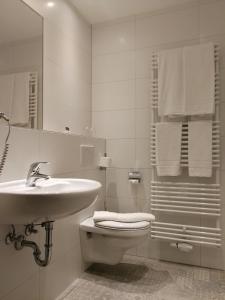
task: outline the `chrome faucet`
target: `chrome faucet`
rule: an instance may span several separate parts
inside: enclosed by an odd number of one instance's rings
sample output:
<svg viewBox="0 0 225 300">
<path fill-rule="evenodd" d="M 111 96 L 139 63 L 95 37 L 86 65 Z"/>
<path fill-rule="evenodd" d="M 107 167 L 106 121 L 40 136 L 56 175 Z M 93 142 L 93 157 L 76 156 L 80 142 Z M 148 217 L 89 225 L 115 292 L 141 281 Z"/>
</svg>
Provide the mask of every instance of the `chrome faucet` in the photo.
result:
<svg viewBox="0 0 225 300">
<path fill-rule="evenodd" d="M 41 179 L 48 180 L 46 179 L 50 179 L 50 176 L 48 175 L 39 173 L 41 163 L 42 164 L 48 164 L 48 162 L 36 162 L 32 163 L 29 169 L 26 181 L 26 185 L 30 187 L 35 186 L 36 186 L 36 182 Z"/>
</svg>

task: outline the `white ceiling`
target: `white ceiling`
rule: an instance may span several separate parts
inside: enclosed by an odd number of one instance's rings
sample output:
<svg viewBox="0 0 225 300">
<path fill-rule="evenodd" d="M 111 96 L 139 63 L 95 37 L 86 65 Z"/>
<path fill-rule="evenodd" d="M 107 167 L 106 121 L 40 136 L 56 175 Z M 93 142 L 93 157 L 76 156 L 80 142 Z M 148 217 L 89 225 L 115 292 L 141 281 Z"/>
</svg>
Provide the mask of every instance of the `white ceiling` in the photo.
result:
<svg viewBox="0 0 225 300">
<path fill-rule="evenodd" d="M 175 5 L 188 3 L 189 2 L 193 2 L 193 0 L 70 0 L 89 23 L 93 24 L 97 23 L 111 20 L 127 16 L 135 15 L 140 14 L 145 12 L 149 12 L 170 7 Z"/>
<path fill-rule="evenodd" d="M 17 0 L 0 0 L 0 44 L 5 44 L 17 41 L 29 39 L 42 35 L 42 18 L 36 13 L 32 9 L 22 2 Z"/>
</svg>

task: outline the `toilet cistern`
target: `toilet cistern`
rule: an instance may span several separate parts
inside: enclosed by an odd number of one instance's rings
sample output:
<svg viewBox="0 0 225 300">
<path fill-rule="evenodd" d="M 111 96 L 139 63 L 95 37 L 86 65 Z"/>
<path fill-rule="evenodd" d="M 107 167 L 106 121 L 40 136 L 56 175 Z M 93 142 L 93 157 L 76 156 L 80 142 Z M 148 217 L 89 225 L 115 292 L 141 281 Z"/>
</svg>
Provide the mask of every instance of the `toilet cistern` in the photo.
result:
<svg viewBox="0 0 225 300">
<path fill-rule="evenodd" d="M 42 164 L 48 164 L 48 162 L 36 162 L 32 163 L 29 169 L 26 181 L 26 186 L 31 187 L 32 187 L 36 186 L 36 182 L 41 179 L 48 180 L 46 179 L 50 179 L 50 176 L 45 174 L 43 174 L 39 172 L 41 163 Z"/>
</svg>

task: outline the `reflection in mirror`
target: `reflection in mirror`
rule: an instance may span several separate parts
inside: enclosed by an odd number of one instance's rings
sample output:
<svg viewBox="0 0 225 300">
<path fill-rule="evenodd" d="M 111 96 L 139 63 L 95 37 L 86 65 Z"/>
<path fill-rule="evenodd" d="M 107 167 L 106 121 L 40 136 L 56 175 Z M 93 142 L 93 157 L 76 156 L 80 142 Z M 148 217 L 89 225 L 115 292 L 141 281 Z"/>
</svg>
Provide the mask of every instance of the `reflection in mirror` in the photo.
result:
<svg viewBox="0 0 225 300">
<path fill-rule="evenodd" d="M 28 6 L 20 0 L 1 0 L 0 3 L 0 88 L 0 112 L 4 112 L 10 119 L 11 125 L 29 128 L 42 128 L 42 89 L 43 41 L 43 18 L 35 12 Z"/>
</svg>

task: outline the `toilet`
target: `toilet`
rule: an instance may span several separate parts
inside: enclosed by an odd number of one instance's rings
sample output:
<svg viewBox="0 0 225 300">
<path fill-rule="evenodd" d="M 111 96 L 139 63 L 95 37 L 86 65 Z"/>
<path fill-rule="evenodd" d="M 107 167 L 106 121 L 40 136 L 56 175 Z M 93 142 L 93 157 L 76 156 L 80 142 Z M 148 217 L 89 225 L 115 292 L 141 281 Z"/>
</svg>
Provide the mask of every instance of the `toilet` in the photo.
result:
<svg viewBox="0 0 225 300">
<path fill-rule="evenodd" d="M 106 221 L 103 227 L 98 226 L 94 221 L 93 216 L 81 222 L 80 227 L 80 235 L 82 252 L 85 262 L 92 263 L 103 263 L 113 265 L 117 264 L 121 261 L 123 256 L 127 250 L 134 247 L 139 245 L 141 243 L 146 239 L 150 229 L 150 221 L 145 221 L 143 220 L 126 223 L 122 222 Z M 151 220 L 154 221 L 155 217 L 149 214 Z M 124 215 L 122 214 L 118 214 L 119 216 Z M 130 216 L 133 214 L 129 214 Z"/>
</svg>

